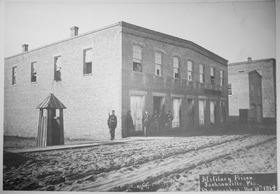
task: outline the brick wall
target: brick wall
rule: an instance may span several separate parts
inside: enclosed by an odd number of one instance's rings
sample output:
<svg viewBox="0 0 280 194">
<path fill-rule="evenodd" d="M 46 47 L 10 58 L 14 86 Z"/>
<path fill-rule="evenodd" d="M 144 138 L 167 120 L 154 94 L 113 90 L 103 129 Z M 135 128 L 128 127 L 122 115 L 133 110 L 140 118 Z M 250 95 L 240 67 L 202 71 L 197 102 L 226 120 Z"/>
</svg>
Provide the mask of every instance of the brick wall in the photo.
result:
<svg viewBox="0 0 280 194">
<path fill-rule="evenodd" d="M 116 25 L 105 29 L 70 39 L 6 59 L 5 62 L 5 85 L 4 134 L 33 137 L 37 136 L 37 131 L 39 115 L 39 110 L 34 108 L 40 103 L 51 93 L 52 93 L 68 108 L 64 110 L 64 123 L 65 137 L 76 138 L 109 139 L 109 133 L 107 125 L 108 111 L 114 109 L 119 120 L 121 120 L 121 67 L 121 46 L 120 26 Z M 83 49 L 92 48 L 93 52 L 93 66 L 92 75 L 83 75 Z M 58 82 L 54 81 L 54 57 L 61 55 L 62 65 L 61 75 L 62 81 Z M 31 83 L 30 79 L 31 73 L 30 66 L 33 61 L 37 61 L 37 83 Z M 13 86 L 11 82 L 12 68 L 15 64 L 17 67 L 17 84 Z M 121 122 L 116 129 L 116 136 L 120 138 L 121 126 Z"/>
<path fill-rule="evenodd" d="M 198 126 L 198 96 L 203 96 L 207 97 L 206 112 L 206 124 L 210 124 L 209 111 L 209 98 L 217 100 L 217 106 L 220 110 L 219 103 L 221 98 L 225 101 L 227 106 L 227 66 L 220 63 L 200 53 L 191 49 L 178 46 L 169 39 L 164 42 L 166 39 L 142 32 L 136 31 L 123 27 L 122 46 L 123 53 L 122 54 L 122 81 L 123 79 L 122 90 L 123 116 L 130 108 L 130 91 L 136 91 L 145 92 L 145 108 L 149 113 L 153 114 L 153 96 L 159 95 L 157 93 L 164 95 L 165 101 L 166 111 L 169 110 L 172 112 L 172 97 L 179 95 L 182 100 L 182 125 L 184 129 L 188 125 L 187 112 L 187 99 L 194 97 L 196 110 L 195 111 L 195 125 Z M 143 72 L 136 72 L 132 71 L 133 51 L 133 45 L 140 45 L 143 49 Z M 163 53 L 163 76 L 155 76 L 155 51 L 159 51 Z M 180 58 L 180 79 L 176 81 L 173 77 L 173 56 L 176 56 Z M 192 60 L 194 63 L 194 82 L 187 81 L 187 60 Z M 205 65 L 205 76 L 206 84 L 199 84 L 199 64 L 201 63 Z M 210 65 L 216 67 L 216 80 L 217 86 L 212 86 L 210 82 Z M 218 91 L 222 91 L 222 96 L 219 98 L 205 94 L 205 89 L 212 89 Z M 220 74 L 219 69 L 225 70 L 225 86 L 219 86 Z M 218 117 L 220 117 L 220 111 L 218 111 Z M 228 109 L 226 106 L 226 112 Z"/>
</svg>

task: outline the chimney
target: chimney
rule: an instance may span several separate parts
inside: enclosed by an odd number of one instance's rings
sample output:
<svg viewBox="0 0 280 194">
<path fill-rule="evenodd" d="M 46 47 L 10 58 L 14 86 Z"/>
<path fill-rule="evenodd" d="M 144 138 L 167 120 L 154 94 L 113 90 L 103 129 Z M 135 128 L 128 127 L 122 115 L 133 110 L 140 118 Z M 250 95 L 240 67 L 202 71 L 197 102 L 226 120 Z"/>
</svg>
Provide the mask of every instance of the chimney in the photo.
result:
<svg viewBox="0 0 280 194">
<path fill-rule="evenodd" d="M 70 28 L 71 32 L 71 37 L 77 36 L 78 34 L 78 29 L 80 29 L 76 26 L 74 26 Z"/>
<path fill-rule="evenodd" d="M 252 61 L 252 58 L 250 57 L 248 57 L 248 61 Z"/>
<path fill-rule="evenodd" d="M 28 50 L 28 44 L 23 44 L 22 47 L 22 52 L 27 52 Z"/>
</svg>

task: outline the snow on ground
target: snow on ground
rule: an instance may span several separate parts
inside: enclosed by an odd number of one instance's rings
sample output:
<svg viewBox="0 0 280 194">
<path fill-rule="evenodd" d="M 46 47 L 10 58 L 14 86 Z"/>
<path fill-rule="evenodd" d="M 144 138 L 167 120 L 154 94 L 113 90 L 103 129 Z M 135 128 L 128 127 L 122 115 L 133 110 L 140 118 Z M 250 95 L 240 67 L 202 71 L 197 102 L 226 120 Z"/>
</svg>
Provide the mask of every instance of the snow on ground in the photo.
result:
<svg viewBox="0 0 280 194">
<path fill-rule="evenodd" d="M 256 135 L 252 136 L 244 135 L 231 135 L 229 136 L 196 136 L 192 137 L 136 138 L 130 138 L 132 141 L 126 141 L 120 144 L 73 149 L 23 154 L 23 157 L 28 158 L 18 167 L 4 166 L 3 186 L 4 190 L 60 190 L 113 191 L 199 191 L 199 174 L 220 173 L 251 173 L 266 172 L 264 173 L 276 172 L 276 143 L 275 136 L 269 135 Z M 259 142 L 264 142 L 269 141 L 263 144 L 255 145 Z"/>
</svg>

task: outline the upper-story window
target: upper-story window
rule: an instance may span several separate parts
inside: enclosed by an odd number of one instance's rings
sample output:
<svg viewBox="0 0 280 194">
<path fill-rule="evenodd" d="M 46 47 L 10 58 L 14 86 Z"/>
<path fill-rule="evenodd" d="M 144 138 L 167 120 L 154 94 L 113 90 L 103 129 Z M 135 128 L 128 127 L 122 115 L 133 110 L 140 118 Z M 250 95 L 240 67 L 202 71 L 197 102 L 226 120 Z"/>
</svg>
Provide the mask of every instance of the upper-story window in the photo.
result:
<svg viewBox="0 0 280 194">
<path fill-rule="evenodd" d="M 215 68 L 214 67 L 210 67 L 210 74 L 211 84 L 215 84 Z"/>
<path fill-rule="evenodd" d="M 232 84 L 228 84 L 228 95 L 232 95 Z"/>
<path fill-rule="evenodd" d="M 142 72 L 142 50 L 143 50 L 141 46 L 135 45 L 133 47 L 133 71 Z"/>
<path fill-rule="evenodd" d="M 199 67 L 200 83 L 205 83 L 205 68 L 203 64 L 200 64 Z"/>
<path fill-rule="evenodd" d="M 54 80 L 57 81 L 61 81 L 61 67 L 62 69 L 61 62 L 61 56 L 58 56 L 54 58 Z"/>
<path fill-rule="evenodd" d="M 84 50 L 84 61 L 83 70 L 84 74 L 91 74 L 92 72 L 92 50 L 91 48 L 89 49 Z"/>
<path fill-rule="evenodd" d="M 31 65 L 31 82 L 36 82 L 37 80 L 37 62 L 32 62 Z"/>
<path fill-rule="evenodd" d="M 220 85 L 223 86 L 225 85 L 225 71 L 224 70 L 220 70 Z"/>
<path fill-rule="evenodd" d="M 187 61 L 188 76 L 188 81 L 193 81 L 193 62 L 191 61 Z"/>
<path fill-rule="evenodd" d="M 179 77 L 179 58 L 177 57 L 173 57 L 173 78 L 174 78 L 178 79 Z"/>
<path fill-rule="evenodd" d="M 162 56 L 163 56 L 161 52 L 155 52 L 155 75 L 160 76 L 162 76 Z"/>
<path fill-rule="evenodd" d="M 13 66 L 15 67 L 12 67 L 12 85 L 16 85 L 17 81 L 17 76 L 16 78 L 17 74 L 17 66 Z"/>
</svg>

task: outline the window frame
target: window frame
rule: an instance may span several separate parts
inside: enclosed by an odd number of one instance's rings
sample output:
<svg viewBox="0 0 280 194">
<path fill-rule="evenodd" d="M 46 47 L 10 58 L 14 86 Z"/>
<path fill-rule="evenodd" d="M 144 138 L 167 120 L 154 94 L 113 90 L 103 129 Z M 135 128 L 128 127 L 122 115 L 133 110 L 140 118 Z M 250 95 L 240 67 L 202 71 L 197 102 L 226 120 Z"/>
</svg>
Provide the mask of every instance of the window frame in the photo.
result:
<svg viewBox="0 0 280 194">
<path fill-rule="evenodd" d="M 199 82 L 205 84 L 205 65 L 203 64 L 199 64 Z M 202 68 L 202 73 L 201 70 L 201 66 Z M 202 81 L 201 79 L 202 77 Z"/>
<path fill-rule="evenodd" d="M 34 69 L 34 65 L 36 67 L 37 63 L 37 61 L 33 61 L 35 62 L 31 62 L 31 83 L 37 83 L 37 68 L 35 68 Z M 35 80 L 32 79 L 35 77 Z"/>
<path fill-rule="evenodd" d="M 163 53 L 159 51 L 155 51 L 155 75 L 158 76 L 163 76 Z M 157 58 L 156 55 L 159 54 L 160 56 L 160 63 L 157 62 Z M 157 67 L 161 67 L 159 69 L 159 71 L 161 73 L 157 74 L 157 69 L 158 71 Z"/>
<path fill-rule="evenodd" d="M 180 79 L 180 57 L 178 56 L 173 56 L 172 60 L 173 68 L 173 79 Z M 175 67 L 174 59 L 178 59 L 178 67 Z M 177 70 L 177 76 L 176 78 L 176 74 L 175 70 Z"/>
<path fill-rule="evenodd" d="M 143 70 L 143 47 L 141 45 L 135 44 L 132 47 L 132 71 L 135 72 L 141 72 L 142 74 Z M 134 49 L 139 48 L 140 50 L 140 58 L 136 58 L 135 55 L 139 54 L 135 52 L 138 51 Z"/>
<path fill-rule="evenodd" d="M 220 86 L 225 86 L 225 70 L 220 69 Z"/>
<path fill-rule="evenodd" d="M 187 80 L 190 81 L 194 81 L 193 77 L 194 73 L 194 62 L 191 60 L 187 60 Z M 191 70 L 189 70 L 189 64 L 191 64 Z M 191 75 L 191 80 L 189 76 Z"/>
<path fill-rule="evenodd" d="M 17 85 L 17 66 L 12 66 L 12 85 Z"/>
<path fill-rule="evenodd" d="M 232 84 L 228 84 L 228 95 L 231 96 L 232 94 Z"/>
<path fill-rule="evenodd" d="M 60 62 L 61 64 L 61 58 L 62 60 L 61 55 L 58 55 L 54 57 L 54 80 L 57 81 L 61 81 L 61 70 L 62 68 L 60 64 L 60 69 L 58 71 L 57 68 L 57 59 L 60 58 Z"/>
<path fill-rule="evenodd" d="M 212 66 L 210 66 L 210 83 L 213 85 L 215 85 L 216 81 L 216 71 L 215 73 L 216 68 Z M 212 69 L 213 71 L 213 76 L 212 73 Z"/>
<path fill-rule="evenodd" d="M 92 75 L 93 71 L 92 72 L 93 67 L 92 69 L 93 65 L 93 58 L 92 60 L 93 56 L 92 58 L 93 53 L 93 49 L 91 48 L 86 48 L 88 49 L 84 49 L 83 52 L 83 75 Z M 87 51 L 91 50 L 89 51 L 91 51 L 91 62 L 87 62 L 86 61 L 86 55 Z M 90 63 L 91 67 L 91 69 L 90 67 L 91 72 L 88 71 L 89 67 L 88 68 L 89 64 Z"/>
</svg>

